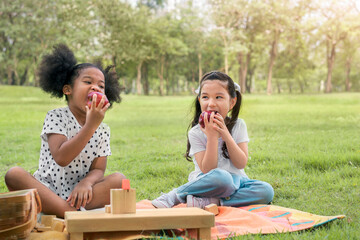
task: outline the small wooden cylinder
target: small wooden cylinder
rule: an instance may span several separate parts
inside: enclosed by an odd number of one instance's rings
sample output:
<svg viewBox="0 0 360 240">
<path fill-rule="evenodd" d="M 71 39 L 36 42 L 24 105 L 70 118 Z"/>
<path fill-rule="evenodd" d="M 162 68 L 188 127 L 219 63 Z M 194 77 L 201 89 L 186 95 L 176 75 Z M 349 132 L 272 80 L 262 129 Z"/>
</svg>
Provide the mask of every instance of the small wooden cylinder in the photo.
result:
<svg viewBox="0 0 360 240">
<path fill-rule="evenodd" d="M 112 214 L 116 214 L 135 213 L 136 211 L 136 193 L 135 189 L 130 189 L 126 190 L 122 189 L 111 189 L 111 212 Z"/>
</svg>

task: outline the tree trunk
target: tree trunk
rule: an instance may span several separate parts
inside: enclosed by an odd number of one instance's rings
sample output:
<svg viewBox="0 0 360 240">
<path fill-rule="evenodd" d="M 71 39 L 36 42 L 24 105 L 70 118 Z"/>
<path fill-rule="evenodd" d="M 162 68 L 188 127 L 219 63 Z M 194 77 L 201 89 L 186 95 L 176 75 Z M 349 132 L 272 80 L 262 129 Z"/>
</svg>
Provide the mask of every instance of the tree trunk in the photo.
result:
<svg viewBox="0 0 360 240">
<path fill-rule="evenodd" d="M 268 71 L 267 84 L 267 94 L 270 95 L 272 94 L 272 74 L 273 68 L 277 54 L 277 49 L 278 41 L 280 33 L 279 30 L 274 30 L 274 38 L 271 45 L 270 56 L 269 67 Z"/>
<path fill-rule="evenodd" d="M 148 73 L 148 64 L 149 63 L 145 62 L 143 67 L 142 69 L 143 73 L 142 76 L 144 84 L 143 88 L 144 92 L 145 95 L 149 95 L 149 88 Z"/>
<path fill-rule="evenodd" d="M 224 64 L 225 72 L 227 75 L 229 71 L 228 62 L 228 43 L 226 37 L 224 33 L 221 33 L 221 36 L 223 40 L 224 46 Z"/>
<path fill-rule="evenodd" d="M 303 95 L 304 91 L 304 85 L 302 81 L 300 80 L 302 79 L 297 79 L 298 84 L 299 84 L 300 91 Z"/>
<path fill-rule="evenodd" d="M 245 57 L 243 55 L 240 51 L 237 56 L 238 61 L 239 65 L 239 84 L 241 88 L 241 93 L 245 93 L 246 89 L 246 78 L 248 66 L 248 63 L 249 59 L 247 54 L 247 61 L 245 62 L 243 58 Z"/>
<path fill-rule="evenodd" d="M 163 56 L 161 56 L 160 63 L 160 69 L 158 71 L 158 75 L 160 82 L 159 91 L 159 95 L 162 96 L 164 95 L 164 79 L 163 74 L 164 76 L 164 71 L 165 57 Z"/>
<path fill-rule="evenodd" d="M 281 92 L 281 85 L 279 81 L 276 81 L 278 93 L 279 95 Z"/>
<path fill-rule="evenodd" d="M 330 93 L 332 90 L 332 74 L 335 60 L 335 56 L 336 44 L 333 44 L 330 39 L 327 42 L 327 66 L 328 68 L 326 85 L 325 89 L 325 93 Z M 329 49 L 331 46 L 331 50 L 329 53 Z"/>
<path fill-rule="evenodd" d="M 25 85 L 27 82 L 28 78 L 27 74 L 28 76 L 28 71 L 29 67 L 27 65 L 25 69 L 25 70 L 20 79 L 20 85 Z"/>
<path fill-rule="evenodd" d="M 192 69 L 192 79 L 191 77 L 192 81 L 191 88 L 191 93 L 193 94 L 195 90 L 196 85 L 195 84 L 195 73 Z"/>
<path fill-rule="evenodd" d="M 199 84 L 200 82 L 200 81 L 203 75 L 202 66 L 202 55 L 200 51 L 198 54 L 198 61 L 199 75 Z"/>
<path fill-rule="evenodd" d="M 141 60 L 139 64 L 137 66 L 137 77 L 136 82 L 137 94 L 140 95 L 141 95 L 142 90 L 141 81 L 141 70 L 143 62 L 143 60 Z"/>
<path fill-rule="evenodd" d="M 352 58 L 350 57 L 349 56 L 346 60 L 346 76 L 345 89 L 348 93 L 350 90 L 350 76 L 351 68 Z"/>
<path fill-rule="evenodd" d="M 292 92 L 292 84 L 290 80 L 288 78 L 287 81 L 288 86 L 289 90 L 290 95 Z"/>
<path fill-rule="evenodd" d="M 13 81 L 13 72 L 10 66 L 9 68 L 8 66 L 7 71 L 7 77 L 8 85 L 12 85 Z"/>
</svg>

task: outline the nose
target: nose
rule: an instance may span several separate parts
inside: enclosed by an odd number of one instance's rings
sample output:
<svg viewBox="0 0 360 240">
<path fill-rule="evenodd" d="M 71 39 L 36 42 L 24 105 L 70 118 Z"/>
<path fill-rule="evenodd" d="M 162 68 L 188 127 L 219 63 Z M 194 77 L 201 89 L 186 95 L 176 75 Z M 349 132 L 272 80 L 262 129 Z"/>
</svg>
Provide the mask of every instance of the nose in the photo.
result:
<svg viewBox="0 0 360 240">
<path fill-rule="evenodd" d="M 97 92 L 101 92 L 101 89 L 95 84 L 94 84 L 91 86 L 91 90 Z"/>
<path fill-rule="evenodd" d="M 216 105 L 215 102 L 215 100 L 211 98 L 209 100 L 208 106 L 209 104 L 209 107 L 212 107 Z"/>
</svg>

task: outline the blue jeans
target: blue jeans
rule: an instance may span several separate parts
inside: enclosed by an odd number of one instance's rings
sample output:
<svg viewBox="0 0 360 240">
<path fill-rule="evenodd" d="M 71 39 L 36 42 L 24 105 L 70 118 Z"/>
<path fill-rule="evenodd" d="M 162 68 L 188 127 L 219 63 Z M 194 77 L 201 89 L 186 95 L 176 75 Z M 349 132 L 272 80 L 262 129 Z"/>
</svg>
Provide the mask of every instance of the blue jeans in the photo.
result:
<svg viewBox="0 0 360 240">
<path fill-rule="evenodd" d="M 254 204 L 267 204 L 272 201 L 274 194 L 272 186 L 265 182 L 257 180 L 252 180 L 246 177 L 232 174 L 224 170 L 216 168 L 205 174 L 201 174 L 198 178 L 183 185 L 176 189 L 177 196 L 182 202 L 186 202 L 186 196 L 191 195 L 199 197 L 215 198 L 219 198 L 221 206 L 244 206 Z"/>
</svg>

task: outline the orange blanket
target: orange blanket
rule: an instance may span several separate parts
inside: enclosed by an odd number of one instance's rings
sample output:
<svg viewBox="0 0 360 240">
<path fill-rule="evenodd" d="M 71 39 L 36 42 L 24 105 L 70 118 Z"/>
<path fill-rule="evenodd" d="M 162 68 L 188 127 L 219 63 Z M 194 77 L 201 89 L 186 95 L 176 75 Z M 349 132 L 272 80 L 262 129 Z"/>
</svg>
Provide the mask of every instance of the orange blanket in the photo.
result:
<svg viewBox="0 0 360 240">
<path fill-rule="evenodd" d="M 249 206 L 236 208 L 232 207 L 219 207 L 219 213 L 215 218 L 215 227 L 212 228 L 212 239 L 223 239 L 232 236 L 250 234 L 268 234 L 275 233 L 290 232 L 313 228 L 334 220 L 344 218 L 344 215 L 332 216 L 322 216 L 300 211 L 293 209 L 271 205 L 253 205 Z M 137 203 L 137 209 L 154 208 L 149 200 L 144 200 Z M 183 236 L 187 234 L 180 230 L 175 233 Z M 191 231 L 188 233 L 190 237 L 196 237 L 195 233 Z M 185 204 L 181 204 L 175 207 L 185 207 Z"/>
</svg>

